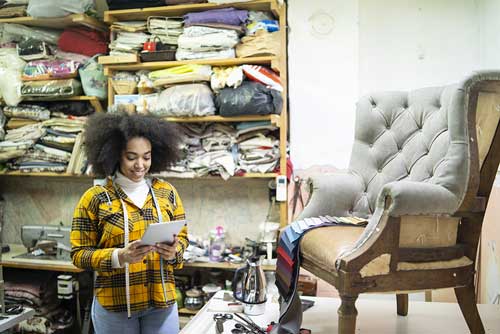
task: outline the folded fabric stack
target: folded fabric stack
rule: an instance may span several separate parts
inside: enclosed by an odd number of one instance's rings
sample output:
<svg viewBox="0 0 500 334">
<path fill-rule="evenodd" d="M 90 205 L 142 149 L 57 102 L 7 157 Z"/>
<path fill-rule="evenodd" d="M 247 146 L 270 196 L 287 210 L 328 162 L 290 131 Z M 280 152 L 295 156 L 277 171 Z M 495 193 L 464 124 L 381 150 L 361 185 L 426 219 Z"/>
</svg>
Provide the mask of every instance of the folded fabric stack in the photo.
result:
<svg viewBox="0 0 500 334">
<path fill-rule="evenodd" d="M 300 220 L 288 225 L 280 235 L 277 249 L 276 280 L 275 282 L 281 297 L 280 300 L 280 312 L 279 323 L 273 326 L 271 333 L 287 333 L 298 332 L 299 328 L 294 328 L 294 326 L 300 325 L 302 317 L 301 303 L 296 289 L 300 265 L 300 240 L 310 229 L 328 226 L 343 226 L 364 227 L 367 223 L 366 219 L 355 217 L 333 217 L 327 215 Z"/>
<path fill-rule="evenodd" d="M 238 124 L 235 128 L 238 130 L 236 140 L 238 147 L 238 160 L 239 174 L 246 173 L 264 173 L 273 172 L 279 163 L 280 154 L 279 145 L 279 140 L 270 134 L 278 128 L 267 122 L 248 122 Z"/>
<path fill-rule="evenodd" d="M 51 113 L 46 109 L 41 107 L 26 105 L 28 106 L 14 107 L 6 106 L 3 110 L 3 117 L 6 117 L 3 122 L 6 126 L 7 130 L 0 144 L 0 162 L 5 162 L 11 159 L 20 157 L 41 137 L 45 134 L 45 130 L 42 125 L 41 121 L 48 119 Z"/>
<path fill-rule="evenodd" d="M 225 180 L 235 175 L 242 175 L 248 172 L 257 172 L 262 173 L 274 171 L 279 160 L 279 155 L 277 151 L 277 140 L 273 134 L 278 128 L 268 122 L 243 122 L 235 126 L 222 123 L 203 123 L 183 124 L 180 128 L 185 137 L 183 141 L 185 146 L 183 150 L 186 155 L 181 163 L 161 175 L 166 176 L 175 175 L 179 177 L 187 177 L 213 175 L 219 175 Z"/>
<path fill-rule="evenodd" d="M 147 25 L 147 30 L 152 36 L 153 41 L 157 39 L 165 44 L 173 45 L 177 45 L 179 37 L 183 32 L 183 22 L 181 18 L 176 18 L 156 16 L 152 16 L 148 18 Z"/>
<path fill-rule="evenodd" d="M 16 332 L 29 333 L 42 333 L 40 334 L 54 333 L 69 329 L 73 324 L 73 317 L 69 311 L 63 307 L 57 297 L 57 281 L 55 274 L 46 272 L 39 271 L 33 272 L 29 275 L 16 271 L 16 275 L 9 275 L 9 279 L 5 279 L 5 303 L 10 303 L 21 304 L 35 309 L 35 316 L 28 320 L 22 322 L 15 328 Z"/>
<path fill-rule="evenodd" d="M 57 110 L 52 112 L 44 106 L 36 105 L 20 105 L 16 107 L 9 106 L 4 108 L 4 115 L 10 118 L 7 123 L 7 132 L 3 141 L 0 141 L 0 162 L 7 162 L 6 166 L 12 170 L 19 170 L 25 172 L 65 172 L 78 135 L 83 129 L 85 117 L 68 116 L 58 111 L 59 103 L 54 102 L 45 104 Z M 33 122 L 33 124 L 18 126 L 24 122 Z M 66 109 L 67 113 L 72 109 Z"/>
<path fill-rule="evenodd" d="M 28 3 L 28 0 L 19 0 L 13 1 L 5 0 L 1 0 L 0 3 L 0 18 L 4 18 L 19 17 L 26 16 L 26 11 Z"/>
<path fill-rule="evenodd" d="M 226 59 L 235 57 L 235 52 L 234 47 L 239 43 L 239 35 L 243 32 L 242 27 L 247 22 L 248 16 L 248 11 L 231 8 L 225 8 L 199 12 L 189 13 L 184 16 L 184 33 L 179 37 L 176 58 L 178 60 L 201 59 Z"/>
<path fill-rule="evenodd" d="M 149 40 L 150 35 L 146 33 L 147 26 L 146 25 L 146 21 L 126 21 L 124 22 L 115 22 L 111 27 L 112 35 L 112 41 L 109 45 L 110 53 L 108 54 L 117 56 L 122 55 L 137 54 L 143 48 L 143 44 Z"/>
</svg>

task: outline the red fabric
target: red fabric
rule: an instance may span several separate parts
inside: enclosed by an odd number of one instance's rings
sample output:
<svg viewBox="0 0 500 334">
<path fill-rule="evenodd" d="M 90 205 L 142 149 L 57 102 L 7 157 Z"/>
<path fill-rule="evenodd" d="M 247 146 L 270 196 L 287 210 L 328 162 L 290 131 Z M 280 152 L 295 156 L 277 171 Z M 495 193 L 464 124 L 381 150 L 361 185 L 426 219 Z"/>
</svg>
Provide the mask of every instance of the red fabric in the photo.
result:
<svg viewBox="0 0 500 334">
<path fill-rule="evenodd" d="M 281 246 L 278 246 L 277 251 L 277 255 L 281 257 L 286 263 L 289 267 L 293 266 L 294 262 L 287 253 Z"/>
<path fill-rule="evenodd" d="M 58 42 L 58 47 L 63 51 L 76 53 L 92 57 L 97 54 L 106 54 L 108 44 L 106 36 L 103 32 L 79 27 L 80 28 L 69 28 L 63 31 Z"/>
</svg>

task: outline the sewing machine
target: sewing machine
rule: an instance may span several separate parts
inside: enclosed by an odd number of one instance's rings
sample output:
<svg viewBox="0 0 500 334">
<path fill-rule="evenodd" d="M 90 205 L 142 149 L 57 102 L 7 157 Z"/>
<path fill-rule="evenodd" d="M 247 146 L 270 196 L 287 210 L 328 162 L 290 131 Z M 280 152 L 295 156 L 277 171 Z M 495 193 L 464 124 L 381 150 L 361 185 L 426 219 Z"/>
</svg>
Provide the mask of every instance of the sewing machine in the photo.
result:
<svg viewBox="0 0 500 334">
<path fill-rule="evenodd" d="M 51 260 L 63 260 L 70 261 L 70 249 L 71 251 L 70 237 L 71 227 L 67 226 L 47 225 L 23 225 L 21 228 L 21 236 L 23 245 L 27 248 L 28 253 L 17 256 L 23 258 L 31 258 Z"/>
</svg>

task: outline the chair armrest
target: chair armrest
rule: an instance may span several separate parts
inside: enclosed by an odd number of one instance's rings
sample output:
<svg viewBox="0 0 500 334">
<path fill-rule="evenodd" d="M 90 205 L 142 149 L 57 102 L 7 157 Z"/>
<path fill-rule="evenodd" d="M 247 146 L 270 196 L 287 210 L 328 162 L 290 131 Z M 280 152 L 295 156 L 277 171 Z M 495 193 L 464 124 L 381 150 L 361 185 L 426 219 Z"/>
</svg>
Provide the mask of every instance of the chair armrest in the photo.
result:
<svg viewBox="0 0 500 334">
<path fill-rule="evenodd" d="M 309 201 L 302 212 L 296 220 L 323 215 L 340 216 L 349 216 L 348 211 L 351 210 L 356 199 L 363 190 L 363 186 L 359 178 L 352 174 L 344 173 L 335 173 L 337 174 L 322 175 L 313 177 L 309 180 L 311 187 L 311 196 Z"/>
<path fill-rule="evenodd" d="M 398 181 L 386 184 L 381 191 L 377 201 L 377 207 L 384 208 L 386 203 L 386 199 L 390 199 L 390 205 L 388 209 L 389 215 L 396 217 L 404 215 L 417 215 L 440 214 L 452 214 L 458 209 L 460 202 L 459 198 L 453 193 L 444 187 L 436 184 L 410 181 Z"/>
</svg>

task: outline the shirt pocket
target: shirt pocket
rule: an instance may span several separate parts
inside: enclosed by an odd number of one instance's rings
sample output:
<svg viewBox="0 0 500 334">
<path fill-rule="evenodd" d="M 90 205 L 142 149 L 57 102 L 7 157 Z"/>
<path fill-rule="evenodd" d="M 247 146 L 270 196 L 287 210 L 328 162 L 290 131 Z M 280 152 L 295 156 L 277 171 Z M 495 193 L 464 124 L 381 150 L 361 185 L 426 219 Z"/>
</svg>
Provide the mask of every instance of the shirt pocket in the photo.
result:
<svg viewBox="0 0 500 334">
<path fill-rule="evenodd" d="M 120 212 L 118 212 L 108 212 L 100 216 L 101 234 L 101 246 L 106 248 L 111 247 L 116 247 L 123 246 L 124 242 L 123 216 Z"/>
</svg>

